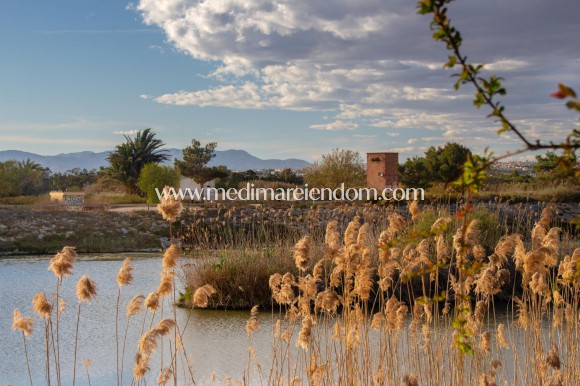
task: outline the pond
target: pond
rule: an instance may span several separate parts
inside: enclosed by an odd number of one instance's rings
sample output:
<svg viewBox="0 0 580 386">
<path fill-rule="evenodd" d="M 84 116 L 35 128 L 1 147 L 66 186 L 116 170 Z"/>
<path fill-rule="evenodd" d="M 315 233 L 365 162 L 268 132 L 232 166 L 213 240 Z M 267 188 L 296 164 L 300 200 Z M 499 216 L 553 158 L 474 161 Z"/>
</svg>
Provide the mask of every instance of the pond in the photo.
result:
<svg viewBox="0 0 580 386">
<path fill-rule="evenodd" d="M 85 357 L 91 361 L 91 385 L 116 385 L 116 359 L 115 316 L 118 291 L 116 276 L 125 256 L 79 256 L 72 276 L 65 278 L 61 293 L 69 305 L 60 321 L 61 371 L 64 385 L 72 384 L 74 339 L 78 304 L 75 293 L 76 282 L 85 273 L 98 284 L 98 293 L 91 303 L 82 305 L 77 368 L 77 385 L 88 385 L 86 372 L 82 364 Z M 177 308 L 176 319 L 183 333 L 183 343 L 196 384 L 201 385 L 211 384 L 215 373 L 216 384 L 222 384 L 226 376 L 240 381 L 248 364 L 250 339 L 246 332 L 246 322 L 249 317 L 249 311 L 214 311 Z M 0 371 L 0 384 L 24 385 L 28 383 L 22 335 L 11 328 L 13 310 L 18 307 L 25 316 L 32 316 L 32 298 L 42 290 L 48 296 L 55 291 L 56 279 L 48 269 L 50 257 L 24 257 L 0 258 Z M 119 327 L 122 336 L 126 324 L 125 309 L 131 298 L 138 294 L 147 295 L 158 287 L 161 268 L 160 256 L 133 255 L 134 282 L 123 289 L 120 308 Z M 531 370 L 528 362 L 517 358 L 526 358 L 527 344 L 521 329 L 516 329 L 509 314 L 500 312 L 485 328 L 492 333 L 492 341 L 496 341 L 494 331 L 496 323 L 504 323 L 511 342 L 511 354 L 501 354 L 503 379 L 514 379 L 514 370 L 519 367 L 520 377 L 518 384 L 525 384 L 521 374 Z M 427 365 L 428 355 L 409 362 L 406 352 L 425 352 L 411 349 L 419 343 L 405 327 L 395 345 L 396 358 L 385 359 L 396 368 L 396 380 L 407 371 L 424 375 L 423 364 Z M 272 334 L 275 319 L 269 310 L 259 314 L 260 329 L 253 335 L 252 343 L 263 372 L 267 378 L 272 361 L 274 340 Z M 33 384 L 45 384 L 44 322 L 35 316 L 35 332 L 27 339 Z M 143 316 L 147 316 L 146 329 L 151 324 L 150 312 L 142 312 L 133 317 L 128 334 L 124 359 L 123 384 L 131 384 L 133 364 L 139 338 L 144 325 Z M 161 345 L 153 360 L 146 379 L 148 384 L 155 384 L 162 361 L 167 366 L 170 347 Z M 434 340 L 430 345 L 451 347 L 451 331 L 434 325 Z M 368 334 L 371 347 L 375 347 L 378 340 L 384 338 L 371 329 Z M 549 320 L 542 327 L 544 339 L 552 335 Z M 454 366 L 447 354 L 439 358 L 449 366 Z M 186 379 L 191 379 L 190 374 L 179 374 L 180 384 Z M 264 384 L 254 374 L 250 384 Z M 306 357 L 303 351 L 296 349 L 291 355 L 299 352 L 303 361 Z M 328 329 L 317 333 L 329 336 L 333 333 Z M 288 346 L 295 348 L 295 334 Z M 159 311 L 155 316 L 155 323 L 160 320 Z M 371 366 L 376 368 L 376 355 Z M 549 347 L 549 339 L 545 339 L 545 347 Z M 481 369 L 477 369 L 471 376 L 476 376 Z M 177 281 L 178 290 L 184 286 Z M 165 317 L 170 317 L 166 308 Z"/>
<path fill-rule="evenodd" d="M 72 384 L 74 335 L 78 304 L 75 293 L 75 284 L 84 273 L 88 275 L 98 284 L 98 294 L 92 302 L 82 306 L 79 339 L 77 374 L 77 385 L 89 384 L 82 363 L 85 357 L 91 361 L 90 377 L 92 385 L 111 385 L 116 383 L 115 307 L 118 291 L 116 276 L 124 256 L 99 256 L 79 257 L 73 275 L 64 279 L 62 293 L 68 304 L 60 324 L 61 368 L 64 384 Z M 226 311 L 190 310 L 177 308 L 177 318 L 180 326 L 187 324 L 183 339 L 198 384 L 208 384 L 214 371 L 219 379 L 229 375 L 234 379 L 240 379 L 247 362 L 249 339 L 244 328 L 250 312 Z M 0 361 L 0 384 L 24 385 L 28 383 L 21 333 L 11 330 L 13 309 L 18 307 L 24 316 L 32 316 L 32 299 L 37 292 L 45 291 L 47 296 L 55 291 L 56 277 L 47 269 L 50 257 L 19 257 L 0 259 Z M 121 302 L 120 331 L 125 327 L 125 307 L 129 300 L 137 294 L 147 295 L 157 287 L 162 260 L 158 257 L 145 257 L 133 256 L 134 280 L 132 284 L 124 288 Z M 27 339 L 33 380 L 35 384 L 45 384 L 44 322 L 35 316 L 35 332 Z M 133 364 L 144 313 L 135 316 L 127 338 L 124 379 L 131 383 Z M 254 335 L 254 346 L 259 354 L 271 352 L 271 315 L 263 313 L 259 318 L 261 329 Z M 157 372 L 149 375 L 152 384 L 156 384 Z M 152 368 L 159 369 L 156 363 Z"/>
</svg>

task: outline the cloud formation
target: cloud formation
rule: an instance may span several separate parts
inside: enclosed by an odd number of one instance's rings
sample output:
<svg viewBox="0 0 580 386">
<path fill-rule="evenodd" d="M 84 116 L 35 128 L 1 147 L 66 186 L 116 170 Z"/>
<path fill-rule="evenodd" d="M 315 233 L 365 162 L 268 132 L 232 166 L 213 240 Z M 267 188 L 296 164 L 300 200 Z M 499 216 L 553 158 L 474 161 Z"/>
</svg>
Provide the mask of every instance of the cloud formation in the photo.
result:
<svg viewBox="0 0 580 386">
<path fill-rule="evenodd" d="M 153 98 L 159 103 L 178 105 L 219 106 L 243 109 L 281 109 L 331 112 L 335 116 L 331 123 L 312 124 L 309 128 L 321 130 L 352 130 L 364 127 L 392 129 L 424 129 L 437 131 L 431 138 L 450 139 L 450 130 L 463 133 L 488 129 L 494 125 L 482 119 L 486 112 L 471 114 L 471 90 L 454 91 L 450 71 L 441 69 L 447 55 L 442 44 L 432 41 L 428 18 L 417 15 L 414 1 L 402 0 L 281 0 L 277 1 L 251 0 L 198 1 L 194 0 L 142 0 L 134 8 L 141 13 L 145 24 L 158 26 L 177 49 L 198 60 L 217 62 L 217 66 L 210 75 L 216 82 L 215 87 L 193 91 L 177 91 Z M 466 49 L 471 59 L 487 64 L 487 70 L 504 74 L 515 87 L 511 102 L 523 106 L 515 112 L 514 119 L 523 119 L 537 109 L 531 106 L 547 102 L 547 87 L 553 87 L 559 81 L 580 82 L 576 69 L 580 59 L 578 45 L 565 37 L 580 33 L 576 17 L 580 8 L 577 0 L 534 1 L 514 0 L 508 4 L 500 0 L 479 1 L 467 0 L 450 5 L 450 14 L 464 34 Z M 483 142 L 488 143 L 496 134 L 492 129 Z M 555 113 L 547 118 L 561 122 Z"/>
<path fill-rule="evenodd" d="M 135 135 L 140 132 L 138 131 L 140 130 L 117 130 L 119 131 L 114 131 L 113 134 L 120 135 Z"/>
</svg>

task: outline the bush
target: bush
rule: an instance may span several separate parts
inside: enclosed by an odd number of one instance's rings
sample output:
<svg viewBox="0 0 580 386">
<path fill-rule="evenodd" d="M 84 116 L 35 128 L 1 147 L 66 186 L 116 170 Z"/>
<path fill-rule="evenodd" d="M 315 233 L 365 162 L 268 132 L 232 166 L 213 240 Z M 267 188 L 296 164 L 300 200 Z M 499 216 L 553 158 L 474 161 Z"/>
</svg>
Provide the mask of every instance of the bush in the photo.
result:
<svg viewBox="0 0 580 386">
<path fill-rule="evenodd" d="M 220 309 L 248 309 L 258 304 L 261 308 L 270 308 L 272 304 L 271 292 L 268 284 L 270 276 L 277 272 L 295 271 L 291 252 L 283 248 L 274 249 L 234 250 L 223 250 L 198 260 L 197 259 L 183 266 L 183 272 L 186 291 L 181 298 L 181 303 L 189 303 L 191 299 L 191 294 L 198 288 L 206 284 L 210 284 L 217 290 L 217 294 L 211 298 L 209 308 Z"/>
</svg>

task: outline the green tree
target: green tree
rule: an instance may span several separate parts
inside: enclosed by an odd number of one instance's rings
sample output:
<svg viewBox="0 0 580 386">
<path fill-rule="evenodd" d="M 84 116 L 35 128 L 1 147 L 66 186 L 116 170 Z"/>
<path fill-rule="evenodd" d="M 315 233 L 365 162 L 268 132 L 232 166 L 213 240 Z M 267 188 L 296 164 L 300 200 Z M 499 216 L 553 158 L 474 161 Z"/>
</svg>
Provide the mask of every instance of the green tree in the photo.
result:
<svg viewBox="0 0 580 386">
<path fill-rule="evenodd" d="M 161 140 L 155 138 L 155 134 L 149 127 L 145 130 L 138 132 L 134 139 L 125 136 L 126 143 L 116 146 L 115 151 L 108 156 L 110 166 L 107 171 L 107 174 L 121 182 L 133 193 L 138 192 L 137 184 L 141 171 L 146 164 L 152 163 L 156 164 L 168 160 L 168 155 L 163 151 L 158 149 L 165 145 Z"/>
<path fill-rule="evenodd" d="M 425 157 L 415 157 L 407 159 L 405 163 L 399 166 L 398 170 L 400 175 L 399 181 L 407 187 L 422 188 L 426 188 L 430 186 L 432 182 L 429 173 L 425 164 Z"/>
<path fill-rule="evenodd" d="M 17 170 L 20 187 L 20 195 L 35 195 L 46 192 L 48 189 L 48 177 L 50 173 L 50 170 L 31 160 L 29 159 L 17 163 L 18 172 Z"/>
<path fill-rule="evenodd" d="M 10 160 L 0 164 L 0 196 L 10 196 L 33 195 L 37 195 L 48 191 L 48 179 L 50 170 L 31 160 L 29 159 L 23 161 L 18 161 Z"/>
<path fill-rule="evenodd" d="M 176 169 L 168 166 L 161 166 L 154 163 L 149 163 L 142 168 L 140 176 L 137 183 L 137 187 L 146 194 L 147 202 L 149 204 L 159 203 L 159 199 L 155 189 L 161 192 L 165 186 L 177 187 L 179 184 L 179 174 Z"/>
<path fill-rule="evenodd" d="M 363 160 L 358 152 L 350 150 L 340 149 L 334 149 L 331 153 L 323 155 L 321 162 L 316 162 L 305 170 L 304 180 L 310 187 L 325 188 L 335 188 L 340 187 L 341 183 L 345 183 L 345 187 L 360 187 L 366 185 L 366 171 Z"/>
<path fill-rule="evenodd" d="M 175 159 L 175 165 L 184 176 L 192 178 L 198 183 L 203 186 L 204 183 L 213 179 L 227 177 L 230 173 L 228 169 L 224 166 L 218 166 L 208 167 L 207 165 L 215 156 L 215 149 L 217 146 L 217 142 L 212 142 L 208 143 L 204 146 L 201 145 L 200 141 L 192 138 L 191 145 L 182 150 L 183 159 L 181 160 Z"/>
<path fill-rule="evenodd" d="M 461 174 L 462 166 L 465 162 L 470 151 L 469 149 L 462 145 L 457 143 L 448 143 L 443 147 L 430 147 L 425 154 L 425 164 L 428 171 L 432 174 L 435 181 L 449 183 L 457 179 Z"/>
<path fill-rule="evenodd" d="M 49 179 L 49 184 L 50 190 L 58 190 L 79 191 L 88 185 L 97 182 L 98 177 L 96 169 L 88 171 L 85 169 L 75 168 L 62 173 L 53 173 Z"/>
<path fill-rule="evenodd" d="M 461 144 L 453 143 L 448 143 L 441 147 L 430 147 L 425 153 L 423 157 L 416 157 L 408 159 L 404 164 L 399 167 L 400 179 L 403 184 L 410 187 L 417 187 L 426 188 L 436 182 L 440 182 L 448 184 L 460 177 L 462 171 L 462 167 L 471 151 Z"/>
</svg>

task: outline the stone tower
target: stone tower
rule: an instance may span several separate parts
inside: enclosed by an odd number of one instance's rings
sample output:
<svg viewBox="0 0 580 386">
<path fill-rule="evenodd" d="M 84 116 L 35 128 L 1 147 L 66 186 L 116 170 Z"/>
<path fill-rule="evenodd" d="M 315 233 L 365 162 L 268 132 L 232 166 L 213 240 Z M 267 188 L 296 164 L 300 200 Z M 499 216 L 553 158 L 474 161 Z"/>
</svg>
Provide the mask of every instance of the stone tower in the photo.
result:
<svg viewBox="0 0 580 386">
<path fill-rule="evenodd" d="M 398 185 L 398 175 L 397 171 L 398 161 L 398 153 L 388 152 L 381 152 L 377 153 L 367 153 L 367 187 L 374 188 L 380 191 L 387 187 L 394 188 Z"/>
</svg>

